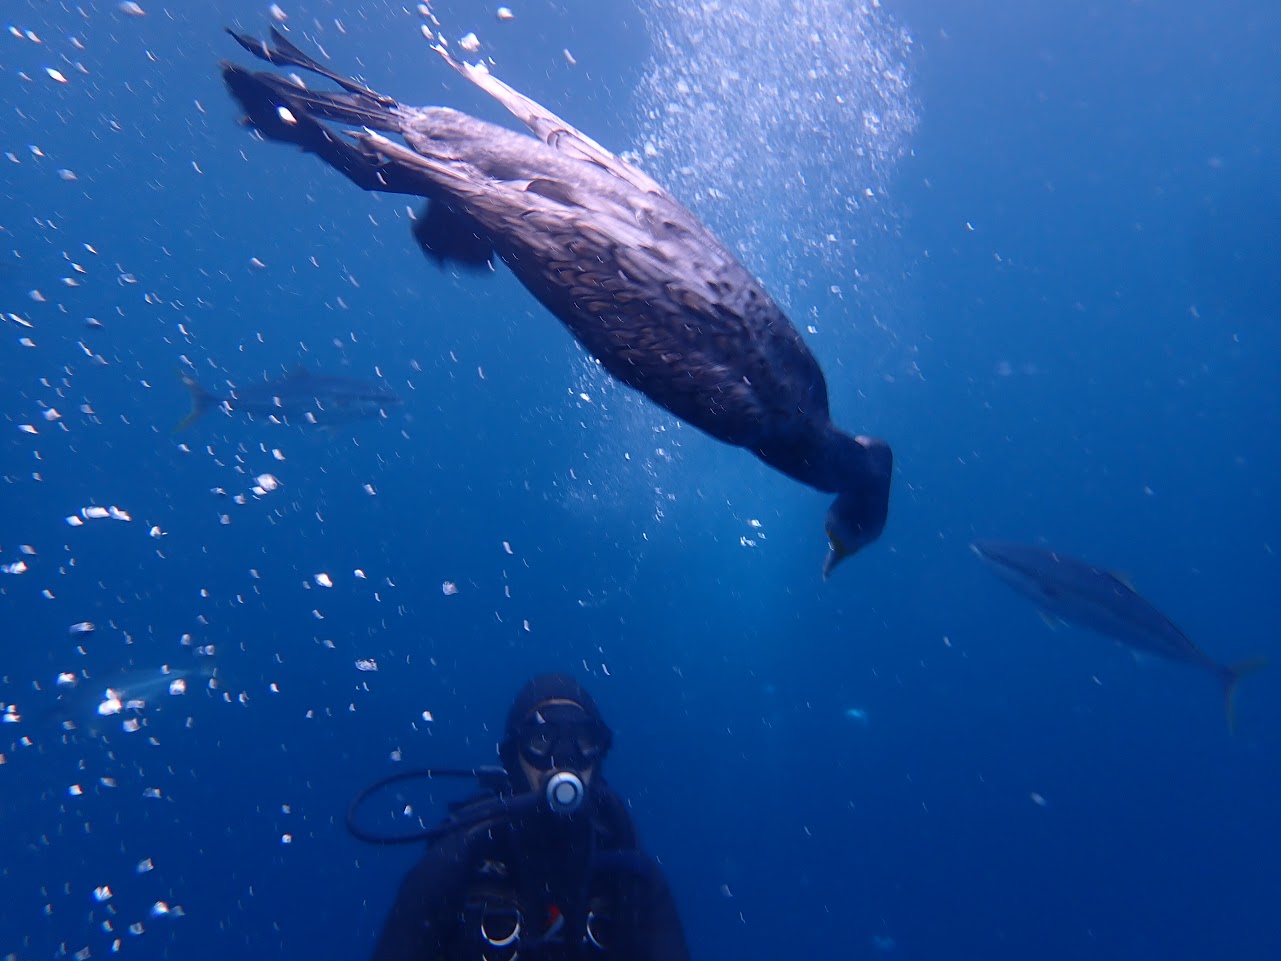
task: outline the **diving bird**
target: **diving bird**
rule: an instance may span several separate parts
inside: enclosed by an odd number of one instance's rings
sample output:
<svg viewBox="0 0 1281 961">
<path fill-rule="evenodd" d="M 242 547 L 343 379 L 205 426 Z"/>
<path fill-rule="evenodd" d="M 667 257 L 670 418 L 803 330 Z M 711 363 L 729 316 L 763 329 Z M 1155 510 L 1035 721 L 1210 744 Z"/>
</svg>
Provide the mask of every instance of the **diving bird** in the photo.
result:
<svg viewBox="0 0 1281 961">
<path fill-rule="evenodd" d="M 401 398 L 388 387 L 374 381 L 315 373 L 299 365 L 279 378 L 251 383 L 220 395 L 209 392 L 193 377 L 185 373 L 180 375 L 191 396 L 191 410 L 174 429 L 175 433 L 188 428 L 210 410 L 221 407 L 230 412 L 259 416 L 276 421 L 315 424 L 327 427 L 355 420 L 385 415 L 386 410 L 399 404 Z"/>
<path fill-rule="evenodd" d="M 794 326 L 756 280 L 700 222 L 653 180 L 553 114 L 492 76 L 483 66 L 458 63 L 442 46 L 436 49 L 449 65 L 496 99 L 534 134 L 519 133 L 446 107 L 406 107 L 320 65 L 273 28 L 270 43 L 228 31 L 248 52 L 274 65 L 308 70 L 335 83 L 343 92 L 313 92 L 294 80 L 224 62 L 222 77 L 245 113 L 245 123 L 267 139 L 296 145 L 320 158 L 365 190 L 421 196 L 429 202 L 412 230 L 423 251 L 438 262 L 482 267 L 497 256 L 610 374 L 678 417 L 722 442 L 747 449 L 768 465 L 813 488 L 837 495 L 825 520 L 829 544 L 824 577 L 843 559 L 880 537 L 887 517 L 892 455 L 885 441 L 844 433 L 831 422 L 824 374 Z M 322 120 L 359 128 L 339 135 Z M 404 145 L 379 132 L 398 134 Z"/>
<path fill-rule="evenodd" d="M 1232 664 L 1220 664 L 1198 648 L 1183 631 L 1145 599 L 1123 577 L 1062 554 L 1036 546 L 980 541 L 970 546 L 1002 580 L 1036 604 L 1044 616 L 1086 628 L 1123 642 L 1138 650 L 1206 670 L 1222 682 L 1229 729 L 1235 729 L 1234 695 L 1239 678 L 1266 665 L 1265 657 Z"/>
</svg>

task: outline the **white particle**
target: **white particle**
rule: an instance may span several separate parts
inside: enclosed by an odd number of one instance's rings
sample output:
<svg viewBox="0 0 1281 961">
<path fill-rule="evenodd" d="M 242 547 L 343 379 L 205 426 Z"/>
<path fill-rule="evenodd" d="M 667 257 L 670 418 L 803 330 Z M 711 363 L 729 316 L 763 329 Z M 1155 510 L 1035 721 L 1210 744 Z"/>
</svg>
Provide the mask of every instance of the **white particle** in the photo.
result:
<svg viewBox="0 0 1281 961">
<path fill-rule="evenodd" d="M 444 595 L 449 596 L 454 595 L 458 593 L 458 587 L 454 582 L 448 581 L 444 581 L 442 584 L 442 591 Z"/>
</svg>

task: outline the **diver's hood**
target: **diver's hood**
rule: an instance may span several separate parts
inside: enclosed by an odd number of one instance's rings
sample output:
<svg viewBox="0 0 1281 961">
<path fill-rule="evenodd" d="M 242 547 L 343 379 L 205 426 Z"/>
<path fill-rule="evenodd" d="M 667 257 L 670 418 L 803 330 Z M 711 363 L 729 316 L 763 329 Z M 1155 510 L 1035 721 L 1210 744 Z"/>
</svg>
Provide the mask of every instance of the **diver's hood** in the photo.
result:
<svg viewBox="0 0 1281 961">
<path fill-rule="evenodd" d="M 600 742 L 599 756 L 593 760 L 597 767 L 612 747 L 612 730 L 606 725 L 592 696 L 577 680 L 566 674 L 549 673 L 533 677 L 517 694 L 507 714 L 503 738 L 497 749 L 503 766 L 509 775 L 512 790 L 518 793 L 532 789 L 524 786 L 525 780 L 521 772 L 519 742 L 524 724 L 540 705 L 555 701 L 567 701 L 579 706 L 588 720 L 598 729 Z"/>
</svg>

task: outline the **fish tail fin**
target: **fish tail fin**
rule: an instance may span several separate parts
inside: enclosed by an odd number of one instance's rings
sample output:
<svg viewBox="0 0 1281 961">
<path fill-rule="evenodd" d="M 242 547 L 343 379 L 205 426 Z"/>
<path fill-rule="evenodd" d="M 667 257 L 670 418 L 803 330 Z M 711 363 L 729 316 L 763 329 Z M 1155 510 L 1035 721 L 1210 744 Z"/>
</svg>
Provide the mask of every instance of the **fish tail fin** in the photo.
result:
<svg viewBox="0 0 1281 961">
<path fill-rule="evenodd" d="M 183 372 L 179 371 L 182 382 L 190 393 L 191 407 L 188 413 L 179 423 L 175 425 L 171 432 L 175 434 L 185 430 L 191 426 L 210 409 L 216 405 L 217 401 L 211 394 L 207 392 L 197 380 Z"/>
<path fill-rule="evenodd" d="M 1235 697 L 1237 686 L 1241 678 L 1257 672 L 1268 664 L 1268 657 L 1256 657 L 1225 666 L 1222 670 L 1225 710 L 1229 732 L 1235 734 L 1236 725 L 1235 718 Z"/>
</svg>

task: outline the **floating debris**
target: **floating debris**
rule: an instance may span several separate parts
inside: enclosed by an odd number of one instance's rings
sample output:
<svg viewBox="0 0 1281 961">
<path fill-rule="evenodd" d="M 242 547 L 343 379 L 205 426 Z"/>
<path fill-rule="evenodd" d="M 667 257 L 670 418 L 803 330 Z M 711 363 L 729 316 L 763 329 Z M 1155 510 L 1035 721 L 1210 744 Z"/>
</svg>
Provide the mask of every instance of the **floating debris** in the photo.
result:
<svg viewBox="0 0 1281 961">
<path fill-rule="evenodd" d="M 458 593 L 458 587 L 453 581 L 444 581 L 442 584 L 442 591 L 444 595 L 449 596 L 454 595 Z"/>
<path fill-rule="evenodd" d="M 96 626 L 93 622 L 87 621 L 83 621 L 72 624 L 68 630 L 70 635 L 75 636 L 85 634 L 92 633 L 96 630 Z"/>
<path fill-rule="evenodd" d="M 508 21 L 514 19 L 514 14 L 510 8 L 505 6 L 500 6 L 496 12 L 496 18 L 500 21 Z"/>
<path fill-rule="evenodd" d="M 141 17 L 146 15 L 145 11 L 138 3 L 133 0 L 123 0 L 118 6 L 119 11 L 128 16 Z"/>
</svg>

